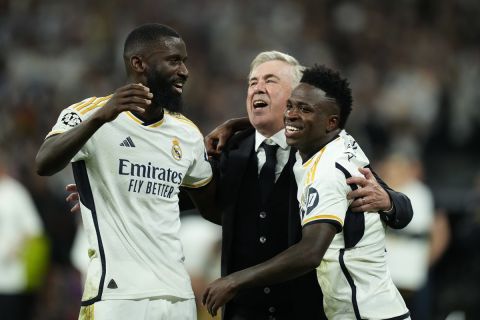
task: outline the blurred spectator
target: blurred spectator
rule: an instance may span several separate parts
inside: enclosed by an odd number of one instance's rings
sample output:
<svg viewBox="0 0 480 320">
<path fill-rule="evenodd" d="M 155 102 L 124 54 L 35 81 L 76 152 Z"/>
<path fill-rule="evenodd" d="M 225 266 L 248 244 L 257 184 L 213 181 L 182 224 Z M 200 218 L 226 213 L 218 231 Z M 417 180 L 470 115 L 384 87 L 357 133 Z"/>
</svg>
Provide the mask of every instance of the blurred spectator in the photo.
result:
<svg viewBox="0 0 480 320">
<path fill-rule="evenodd" d="M 197 305 L 198 320 L 212 319 L 201 302 L 202 295 L 207 285 L 212 281 L 220 277 L 221 238 L 221 227 L 206 220 L 200 216 L 197 211 L 192 211 L 197 213 L 184 216 L 181 217 L 181 228 L 179 234 L 182 244 L 185 257 L 185 266 L 190 276 L 193 289 Z M 213 319 L 221 319 L 219 315 Z"/>
<path fill-rule="evenodd" d="M 412 155 L 404 153 L 396 153 L 388 156 L 381 165 L 381 174 L 392 187 L 405 194 L 410 198 L 414 212 L 412 220 L 406 228 L 398 230 L 387 230 L 386 245 L 388 251 L 387 262 L 394 282 L 404 298 L 411 313 L 412 319 L 421 319 L 426 320 L 430 319 L 431 305 L 427 284 L 429 276 L 429 267 L 436 262 L 446 249 L 449 239 L 449 229 L 445 214 L 441 212 L 435 213 L 435 207 L 433 195 L 429 187 L 422 182 L 423 170 L 421 162 Z"/>
<path fill-rule="evenodd" d="M 36 299 L 36 294 L 43 280 L 47 265 L 48 246 L 43 234 L 42 222 L 29 193 L 20 183 L 8 175 L 3 158 L 0 152 L 0 276 L 0 312 L 2 320 L 26 320 L 31 319 Z"/>
</svg>

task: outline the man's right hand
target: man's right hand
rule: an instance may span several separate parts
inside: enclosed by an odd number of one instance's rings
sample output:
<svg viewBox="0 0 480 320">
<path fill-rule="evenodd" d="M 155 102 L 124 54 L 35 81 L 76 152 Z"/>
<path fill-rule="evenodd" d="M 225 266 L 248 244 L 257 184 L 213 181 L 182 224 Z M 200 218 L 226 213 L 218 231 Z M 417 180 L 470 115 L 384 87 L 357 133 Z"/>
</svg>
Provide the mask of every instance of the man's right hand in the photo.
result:
<svg viewBox="0 0 480 320">
<path fill-rule="evenodd" d="M 68 191 L 69 195 L 67 196 L 66 201 L 72 205 L 72 207 L 70 211 L 73 213 L 80 213 L 79 194 L 77 189 L 76 184 L 70 184 L 66 186 L 66 191 Z"/>
<path fill-rule="evenodd" d="M 151 103 L 153 95 L 149 90 L 149 88 L 141 84 L 128 84 L 118 89 L 117 89 L 109 101 L 92 116 L 104 123 L 112 121 L 122 112 L 127 111 L 142 113 L 144 113 L 146 109 Z"/>
<path fill-rule="evenodd" d="M 245 129 L 251 126 L 249 119 L 245 117 L 243 118 L 236 118 L 228 120 L 216 128 L 205 137 L 205 144 L 208 155 L 215 157 L 219 156 L 229 139 L 237 132 Z"/>
<path fill-rule="evenodd" d="M 233 128 L 229 125 L 229 121 L 227 121 L 217 127 L 205 137 L 205 144 L 208 155 L 215 157 L 220 155 L 226 143 L 233 134 Z"/>
</svg>

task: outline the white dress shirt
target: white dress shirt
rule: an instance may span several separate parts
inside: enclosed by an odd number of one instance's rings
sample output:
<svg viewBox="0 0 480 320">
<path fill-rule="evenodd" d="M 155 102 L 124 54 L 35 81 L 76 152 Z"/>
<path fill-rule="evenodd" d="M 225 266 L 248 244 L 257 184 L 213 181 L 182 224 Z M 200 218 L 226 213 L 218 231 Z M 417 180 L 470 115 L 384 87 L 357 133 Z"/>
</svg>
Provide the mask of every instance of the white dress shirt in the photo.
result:
<svg viewBox="0 0 480 320">
<path fill-rule="evenodd" d="M 256 130 L 255 137 L 255 150 L 257 158 L 258 170 L 259 175 L 261 170 L 266 161 L 266 154 L 264 149 L 262 145 L 263 142 L 270 145 L 275 144 L 279 145 L 276 155 L 277 159 L 275 170 L 275 182 L 278 179 L 284 167 L 288 161 L 290 153 L 290 146 L 287 145 L 284 129 L 282 129 L 275 134 L 269 138 L 264 137 L 264 136 Z"/>
</svg>

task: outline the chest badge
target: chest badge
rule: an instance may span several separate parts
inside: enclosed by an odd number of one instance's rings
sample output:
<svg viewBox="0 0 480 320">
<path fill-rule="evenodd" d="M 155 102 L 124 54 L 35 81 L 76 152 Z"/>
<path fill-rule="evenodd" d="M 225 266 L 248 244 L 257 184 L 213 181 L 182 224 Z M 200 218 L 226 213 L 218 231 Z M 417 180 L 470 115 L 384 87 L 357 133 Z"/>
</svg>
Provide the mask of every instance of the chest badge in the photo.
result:
<svg viewBox="0 0 480 320">
<path fill-rule="evenodd" d="M 171 152 L 174 159 L 178 161 L 181 160 L 182 156 L 182 152 L 179 141 L 177 138 L 174 138 L 172 141 L 172 147 Z"/>
</svg>

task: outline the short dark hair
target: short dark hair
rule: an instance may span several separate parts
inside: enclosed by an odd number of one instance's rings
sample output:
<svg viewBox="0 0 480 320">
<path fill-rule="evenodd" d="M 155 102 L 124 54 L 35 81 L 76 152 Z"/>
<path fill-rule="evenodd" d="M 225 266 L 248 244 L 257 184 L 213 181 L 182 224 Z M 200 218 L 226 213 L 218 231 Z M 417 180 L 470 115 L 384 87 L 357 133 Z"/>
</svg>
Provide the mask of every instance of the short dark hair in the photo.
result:
<svg viewBox="0 0 480 320">
<path fill-rule="evenodd" d="M 313 67 L 307 68 L 303 71 L 303 75 L 300 81 L 302 83 L 306 83 L 316 87 L 324 91 L 327 97 L 335 99 L 336 102 L 340 109 L 340 116 L 339 127 L 344 128 L 349 115 L 352 109 L 352 93 L 347 80 L 341 77 L 339 73 L 323 65 L 314 65 Z"/>
<path fill-rule="evenodd" d="M 127 37 L 125 41 L 124 48 L 124 57 L 128 57 L 133 54 L 137 53 L 152 43 L 155 42 L 164 37 L 168 37 L 181 38 L 181 36 L 172 28 L 168 26 L 157 23 L 150 23 L 139 26 L 132 31 Z"/>
</svg>

